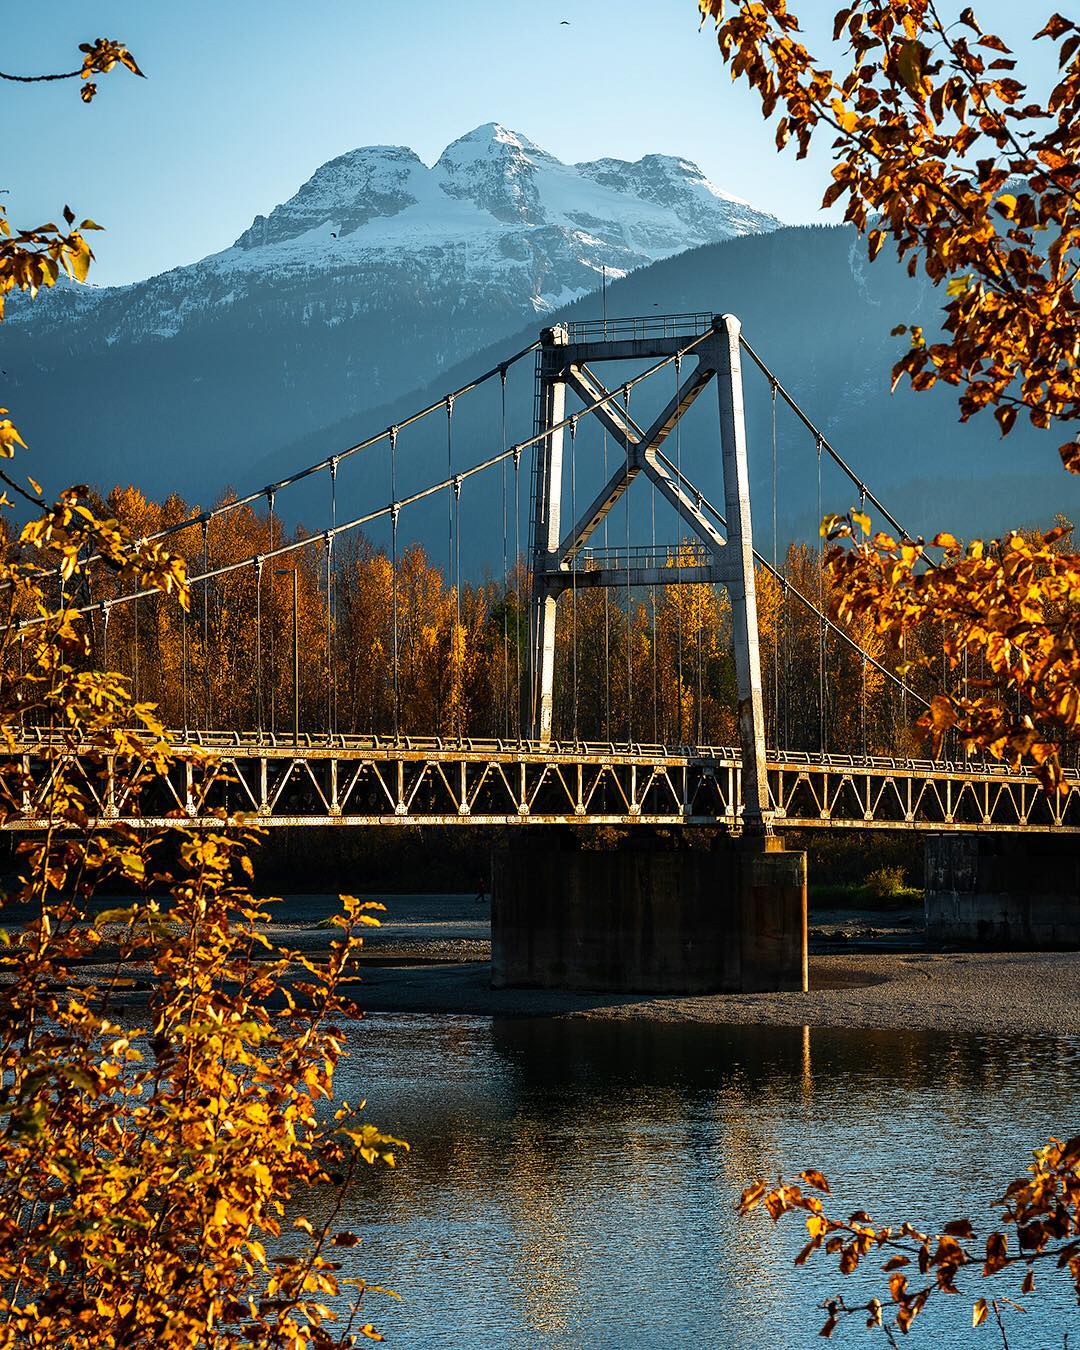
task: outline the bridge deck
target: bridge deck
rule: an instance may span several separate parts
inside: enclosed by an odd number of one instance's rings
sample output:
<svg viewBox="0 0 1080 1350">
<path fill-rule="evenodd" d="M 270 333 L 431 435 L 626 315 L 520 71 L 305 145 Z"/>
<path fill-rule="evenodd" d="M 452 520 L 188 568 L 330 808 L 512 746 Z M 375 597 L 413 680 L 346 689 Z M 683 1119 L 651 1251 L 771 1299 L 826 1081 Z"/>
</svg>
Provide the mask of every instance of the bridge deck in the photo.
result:
<svg viewBox="0 0 1080 1350">
<path fill-rule="evenodd" d="M 538 744 L 532 742 L 348 736 L 262 739 L 221 733 L 192 733 L 176 738 L 186 760 L 136 794 L 120 767 L 87 763 L 46 737 L 28 738 L 13 751 L 28 776 L 21 814 L 6 822 L 7 830 L 39 829 L 47 825 L 49 788 L 57 758 L 74 759 L 102 820 L 124 821 L 136 827 L 162 826 L 180 820 L 199 827 L 220 826 L 220 812 L 245 814 L 263 826 L 513 826 L 564 824 L 740 827 L 741 769 L 738 751 L 726 746 L 669 747 L 638 744 Z M 1051 799 L 1031 773 L 989 763 L 912 760 L 773 751 L 768 754 L 768 777 L 774 824 L 778 829 L 813 828 L 1080 833 L 1080 776 L 1070 771 L 1062 795 Z"/>
</svg>

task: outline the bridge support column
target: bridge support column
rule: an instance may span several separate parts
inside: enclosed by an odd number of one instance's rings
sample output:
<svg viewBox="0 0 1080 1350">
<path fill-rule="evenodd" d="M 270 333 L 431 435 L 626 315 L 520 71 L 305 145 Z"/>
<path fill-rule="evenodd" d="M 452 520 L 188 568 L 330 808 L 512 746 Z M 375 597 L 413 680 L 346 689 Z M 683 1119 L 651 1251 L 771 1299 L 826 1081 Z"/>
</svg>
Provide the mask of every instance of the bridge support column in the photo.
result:
<svg viewBox="0 0 1080 1350">
<path fill-rule="evenodd" d="M 562 376 L 560 350 L 567 343 L 566 329 L 558 327 L 544 331 L 538 375 L 538 430 L 550 430 L 535 450 L 532 510 L 533 583 L 530 610 L 530 736 L 546 745 L 552 736 L 554 666 L 558 591 L 544 578 L 548 560 L 558 551 L 561 523 L 561 509 L 565 403 L 566 384 Z"/>
<path fill-rule="evenodd" d="M 641 840 L 615 851 L 577 850 L 554 835 L 540 835 L 494 854 L 492 890 L 492 986 L 554 988 L 626 993 L 693 994 L 807 989 L 807 902 L 805 853 L 785 851 L 778 837 L 724 841 L 712 850 L 666 850 Z"/>
<path fill-rule="evenodd" d="M 1045 834 L 997 834 L 944 834 L 928 836 L 925 846 L 925 912 L 928 941 L 932 944 L 1007 949 L 1080 948 L 1080 840 Z"/>
</svg>

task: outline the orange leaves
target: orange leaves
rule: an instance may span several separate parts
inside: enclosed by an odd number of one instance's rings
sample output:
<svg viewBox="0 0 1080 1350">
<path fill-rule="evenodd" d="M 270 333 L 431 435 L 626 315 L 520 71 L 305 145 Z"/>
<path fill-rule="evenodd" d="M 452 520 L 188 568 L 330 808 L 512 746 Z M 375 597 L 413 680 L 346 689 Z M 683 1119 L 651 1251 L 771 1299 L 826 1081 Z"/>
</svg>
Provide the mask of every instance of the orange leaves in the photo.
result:
<svg viewBox="0 0 1080 1350">
<path fill-rule="evenodd" d="M 140 77 L 146 78 L 132 55 L 125 45 L 111 39 L 97 38 L 94 43 L 79 43 L 79 51 L 84 53 L 82 67 L 77 74 L 83 82 L 79 92 L 83 103 L 90 103 L 98 92 L 97 85 L 90 77 L 95 74 L 110 72 L 118 64 Z"/>
<path fill-rule="evenodd" d="M 1080 433 L 1075 438 L 1061 445 L 1058 452 L 1067 471 L 1071 473 L 1080 473 Z"/>
<path fill-rule="evenodd" d="M 1046 788 L 1056 791 L 1061 781 L 1059 744 L 1080 728 L 1080 557 L 1060 548 L 1071 526 L 1061 525 L 1041 535 L 1016 533 L 1000 541 L 972 541 L 964 551 L 953 534 L 936 535 L 934 544 L 947 550 L 939 567 L 925 567 L 923 545 L 879 535 L 859 543 L 838 529 L 832 536 L 848 543 L 831 550 L 827 563 L 835 590 L 836 613 L 873 620 L 877 632 L 895 645 L 924 626 L 940 636 L 948 666 L 965 668 L 967 678 L 956 680 L 948 693 L 938 692 L 920 723 L 936 753 L 953 737 L 970 753 L 982 753 L 1017 765 L 1026 761 L 1038 768 Z"/>
<path fill-rule="evenodd" d="M 1076 30 L 1076 24 L 1072 21 L 1065 18 L 1060 13 L 1054 13 L 1044 26 L 1033 37 L 1037 39 L 1047 36 L 1054 40 L 1060 39 L 1065 34 Z"/>
<path fill-rule="evenodd" d="M 1004 73 L 1017 64 L 1002 38 L 982 30 L 972 6 L 963 9 L 958 26 L 940 26 L 935 7 L 890 0 L 863 0 L 835 11 L 833 40 L 847 39 L 850 65 L 845 71 L 820 70 L 794 36 L 798 21 L 784 0 L 735 0 L 727 6 L 701 1 L 701 13 L 716 22 L 719 48 L 733 75 L 758 92 L 765 116 L 778 115 L 777 147 L 795 138 L 802 157 L 822 122 L 835 132 L 833 179 L 822 198 L 824 207 L 845 199 L 845 219 L 867 235 L 871 259 L 891 235 L 913 274 L 921 267 L 933 284 L 947 287 L 943 341 L 917 344 L 893 370 L 894 383 L 908 378 L 917 392 L 943 381 L 958 388 L 962 420 L 993 407 L 1006 433 L 1023 411 L 1039 429 L 1080 415 L 1080 367 L 1074 347 L 1080 304 L 1075 285 L 1080 239 L 1080 102 L 1080 30 L 1074 20 L 1055 14 L 1036 35 L 1059 43 L 1063 78 L 1043 97 Z M 1051 230 L 1050 247 L 1035 246 L 1036 230 Z M 1076 455 L 1061 451 L 1068 467 Z"/>
<path fill-rule="evenodd" d="M 975 1226 L 967 1217 L 946 1223 L 941 1233 L 932 1236 L 906 1221 L 896 1226 L 877 1226 L 863 1210 L 844 1218 L 817 1211 L 805 1221 L 811 1239 L 794 1258 L 799 1267 L 820 1247 L 836 1258 L 838 1271 L 843 1277 L 857 1272 L 863 1257 L 876 1248 L 890 1253 L 880 1267 L 886 1278 L 887 1294 L 856 1305 L 834 1295 L 822 1303 L 829 1317 L 819 1333 L 828 1338 L 844 1320 L 865 1313 L 867 1328 L 886 1327 L 906 1333 L 934 1295 L 960 1293 L 957 1280 L 963 1274 L 989 1277 L 1015 1266 L 1022 1272 L 1020 1292 L 1028 1296 L 1035 1291 L 1035 1264 L 1050 1257 L 1045 1268 L 1065 1271 L 1080 1295 L 1080 1136 L 1064 1142 L 1054 1139 L 1037 1151 L 1026 1175 L 1012 1182 L 996 1206 L 1001 1227 L 987 1235 L 984 1260 L 972 1245 L 979 1240 Z M 743 1215 L 760 1203 L 778 1216 L 800 1206 L 801 1191 L 780 1179 L 773 1188 L 760 1181 L 743 1194 L 753 1202 L 739 1209 Z M 973 1304 L 972 1325 L 977 1328 L 993 1316 L 1002 1328 L 1002 1310 L 1020 1306 L 1001 1294 L 994 1299 L 978 1298 Z M 1018 1251 L 1010 1252 L 1006 1229 L 1014 1225 L 1019 1235 Z M 801 1174 L 801 1180 L 821 1175 L 810 1170 Z"/>
</svg>

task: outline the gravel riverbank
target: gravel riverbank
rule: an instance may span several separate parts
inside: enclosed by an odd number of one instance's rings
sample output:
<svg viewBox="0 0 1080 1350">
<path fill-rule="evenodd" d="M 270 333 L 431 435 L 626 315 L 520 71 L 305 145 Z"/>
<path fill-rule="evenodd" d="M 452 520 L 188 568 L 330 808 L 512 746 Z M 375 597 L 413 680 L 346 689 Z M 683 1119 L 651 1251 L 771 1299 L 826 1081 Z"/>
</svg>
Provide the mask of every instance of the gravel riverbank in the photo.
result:
<svg viewBox="0 0 1080 1350">
<path fill-rule="evenodd" d="M 1080 957 L 1073 953 L 945 953 L 902 954 L 889 952 L 812 956 L 809 993 L 692 996 L 624 996 L 536 990 L 492 990 L 487 962 L 371 967 L 353 996 L 368 1011 L 456 1012 L 496 1016 L 553 1015 L 600 1018 L 641 1018 L 667 1022 L 716 1023 L 954 1031 L 994 1034 L 1080 1036 Z"/>
<path fill-rule="evenodd" d="M 465 1013 L 495 1016 L 560 1016 L 645 1019 L 672 1022 L 797 1025 L 1063 1036 L 1080 1035 L 1080 953 L 978 953 L 926 951 L 920 911 L 866 912 L 821 911 L 812 915 L 809 993 L 693 996 L 626 996 L 534 990 L 490 989 L 490 932 L 487 902 L 468 895 L 413 895 L 388 898 L 383 925 L 366 939 L 364 981 L 353 991 L 359 1005 L 372 1012 Z M 324 944 L 330 932 L 322 922 L 335 903 L 326 896 L 292 896 L 277 907 L 275 931 L 279 940 L 310 951 Z"/>
</svg>

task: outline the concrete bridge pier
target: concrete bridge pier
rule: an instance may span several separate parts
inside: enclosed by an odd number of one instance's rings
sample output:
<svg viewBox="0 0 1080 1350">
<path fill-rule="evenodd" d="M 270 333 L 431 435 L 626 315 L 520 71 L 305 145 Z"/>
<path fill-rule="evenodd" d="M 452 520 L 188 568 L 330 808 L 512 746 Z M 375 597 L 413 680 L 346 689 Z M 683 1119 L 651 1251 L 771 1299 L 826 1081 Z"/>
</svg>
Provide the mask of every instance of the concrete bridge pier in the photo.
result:
<svg viewBox="0 0 1080 1350">
<path fill-rule="evenodd" d="M 807 901 L 805 852 L 787 852 L 777 837 L 719 841 L 710 849 L 675 849 L 658 840 L 633 838 L 614 851 L 582 850 L 567 832 L 538 832 L 492 855 L 492 985 L 497 988 L 544 988 L 623 993 L 691 994 L 807 989 Z"/>
<path fill-rule="evenodd" d="M 1080 842 L 1074 837 L 1004 832 L 994 833 L 929 835 L 925 844 L 925 912 L 928 941 L 933 945 L 1012 949 L 1080 948 Z"/>
</svg>

